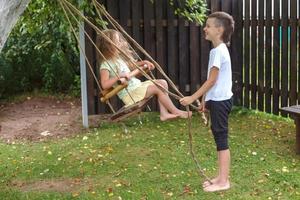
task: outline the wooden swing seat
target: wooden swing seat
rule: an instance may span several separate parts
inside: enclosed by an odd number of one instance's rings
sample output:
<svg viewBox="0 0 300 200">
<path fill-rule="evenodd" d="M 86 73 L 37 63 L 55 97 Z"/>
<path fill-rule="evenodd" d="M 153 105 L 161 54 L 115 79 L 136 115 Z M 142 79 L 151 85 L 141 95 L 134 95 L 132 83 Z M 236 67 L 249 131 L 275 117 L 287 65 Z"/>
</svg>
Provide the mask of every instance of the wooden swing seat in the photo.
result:
<svg viewBox="0 0 300 200">
<path fill-rule="evenodd" d="M 110 120 L 114 122 L 118 122 L 123 120 L 131 116 L 135 115 L 139 113 L 144 109 L 151 97 L 144 99 L 129 106 L 124 106 L 115 113 L 111 115 Z M 114 96 L 120 91 L 128 86 L 128 83 L 122 83 L 124 84 L 119 84 L 117 87 L 108 89 L 101 92 L 101 96 L 100 101 L 103 102 L 108 103 L 108 100 L 112 97 Z"/>
<path fill-rule="evenodd" d="M 111 121 L 116 122 L 118 122 L 135 115 L 141 113 L 151 98 L 152 97 L 148 98 L 147 98 L 133 104 L 129 106 L 124 106 L 115 113 L 110 117 Z"/>
</svg>

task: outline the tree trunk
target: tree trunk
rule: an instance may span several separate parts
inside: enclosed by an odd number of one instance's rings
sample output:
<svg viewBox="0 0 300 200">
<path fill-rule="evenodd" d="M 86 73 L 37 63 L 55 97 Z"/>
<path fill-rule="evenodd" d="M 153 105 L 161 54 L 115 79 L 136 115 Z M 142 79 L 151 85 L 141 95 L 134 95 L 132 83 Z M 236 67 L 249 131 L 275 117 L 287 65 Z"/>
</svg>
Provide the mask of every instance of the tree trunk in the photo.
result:
<svg viewBox="0 0 300 200">
<path fill-rule="evenodd" d="M 31 0 L 0 0 L 0 53 L 12 29 L 16 23 L 21 14 L 23 13 L 27 6 L 30 1 Z"/>
</svg>

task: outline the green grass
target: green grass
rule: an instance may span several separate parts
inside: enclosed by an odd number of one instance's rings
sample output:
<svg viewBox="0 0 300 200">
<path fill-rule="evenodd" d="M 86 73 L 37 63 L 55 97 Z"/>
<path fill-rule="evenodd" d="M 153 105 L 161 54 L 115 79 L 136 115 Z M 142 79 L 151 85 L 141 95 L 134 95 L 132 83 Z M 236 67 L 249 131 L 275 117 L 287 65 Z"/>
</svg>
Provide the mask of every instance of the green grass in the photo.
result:
<svg viewBox="0 0 300 200">
<path fill-rule="evenodd" d="M 98 129 L 90 130 L 86 133 L 79 133 L 76 137 L 65 139 L 60 139 L 37 143 L 23 142 L 17 142 L 13 144 L 0 143 L 0 193 L 1 199 L 28 199 L 32 200 L 75 199 L 85 200 L 96 199 L 134 199 L 138 200 L 149 199 L 153 200 L 164 199 L 275 199 L 300 199 L 300 179 L 299 156 L 295 154 L 294 149 L 295 144 L 294 123 L 290 120 L 257 112 L 240 109 L 235 109 L 232 113 L 230 119 L 230 144 L 232 157 L 231 174 L 232 187 L 229 191 L 216 193 L 206 193 L 202 191 L 201 184 L 202 178 L 197 175 L 196 167 L 189 153 L 188 144 L 187 120 L 181 120 L 161 123 L 156 113 L 148 113 L 143 116 L 143 122 L 141 126 L 135 118 L 125 122 L 130 133 L 125 134 L 123 127 L 119 124 L 112 124 L 102 123 Z M 200 116 L 194 116 L 192 122 L 192 129 L 195 151 L 202 167 L 208 176 L 213 176 L 217 173 L 215 145 L 210 131 L 200 123 Z M 80 183 L 74 190 L 56 191 L 26 187 L 31 184 L 38 183 L 42 180 L 64 181 L 69 180 L 75 184 Z"/>
</svg>

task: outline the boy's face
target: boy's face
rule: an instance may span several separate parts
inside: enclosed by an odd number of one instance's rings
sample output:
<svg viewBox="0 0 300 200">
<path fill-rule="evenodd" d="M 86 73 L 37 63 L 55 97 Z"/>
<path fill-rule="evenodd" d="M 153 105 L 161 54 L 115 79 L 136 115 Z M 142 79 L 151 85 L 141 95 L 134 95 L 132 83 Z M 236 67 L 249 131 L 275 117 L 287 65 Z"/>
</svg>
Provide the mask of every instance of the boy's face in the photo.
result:
<svg viewBox="0 0 300 200">
<path fill-rule="evenodd" d="M 223 27 L 219 26 L 216 26 L 215 18 L 208 18 L 206 22 L 206 24 L 203 30 L 204 30 L 205 35 L 205 39 L 210 41 L 213 42 L 219 40 L 221 40 L 221 36 L 222 36 L 224 30 Z"/>
</svg>

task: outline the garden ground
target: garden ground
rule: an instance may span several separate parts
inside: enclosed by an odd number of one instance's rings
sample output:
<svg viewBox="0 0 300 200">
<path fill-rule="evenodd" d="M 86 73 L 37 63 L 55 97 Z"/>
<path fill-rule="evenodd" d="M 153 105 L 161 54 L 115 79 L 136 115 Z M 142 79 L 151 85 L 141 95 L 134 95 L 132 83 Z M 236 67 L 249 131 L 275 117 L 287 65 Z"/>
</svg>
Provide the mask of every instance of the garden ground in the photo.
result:
<svg viewBox="0 0 300 200">
<path fill-rule="evenodd" d="M 26 96 L 28 97 L 23 97 L 19 100 L 12 103 L 4 103 L 0 104 L 0 137 L 5 142 L 9 143 L 15 140 L 23 140 L 38 141 L 56 137 L 57 138 L 66 137 L 74 135 L 83 130 L 81 114 L 81 105 L 79 99 L 69 98 L 60 99 L 56 97 L 34 97 Z M 93 115 L 90 119 L 90 125 L 97 125 L 97 121 L 100 118 Z M 106 119 L 102 117 L 101 120 Z"/>
<path fill-rule="evenodd" d="M 195 164 L 192 160 L 189 150 L 187 131 L 187 121 L 180 119 L 168 122 L 160 122 L 157 113 L 147 113 L 142 115 L 143 124 L 138 123 L 135 117 L 124 122 L 129 131 L 125 133 L 122 125 L 108 123 L 103 120 L 96 120 L 99 127 L 86 130 L 81 129 L 80 104 L 78 100 L 39 97 L 27 98 L 0 107 L 0 122 L 2 126 L 1 135 L 4 141 L 0 143 L 0 195 L 2 199 L 11 199 L 46 200 L 61 199 L 65 200 L 78 199 L 82 200 L 103 199 L 123 200 L 132 199 L 187 199 L 191 200 L 228 199 L 300 199 L 300 190 L 299 155 L 295 155 L 295 127 L 292 120 L 245 109 L 235 108 L 230 116 L 230 144 L 232 155 L 231 180 L 232 188 L 228 191 L 211 194 L 203 192 L 201 186 L 202 178 L 198 176 Z M 200 116 L 195 113 L 192 119 L 191 131 L 194 137 L 193 143 L 202 168 L 209 177 L 213 177 L 217 172 L 215 146 L 210 131 L 200 123 Z"/>
</svg>

